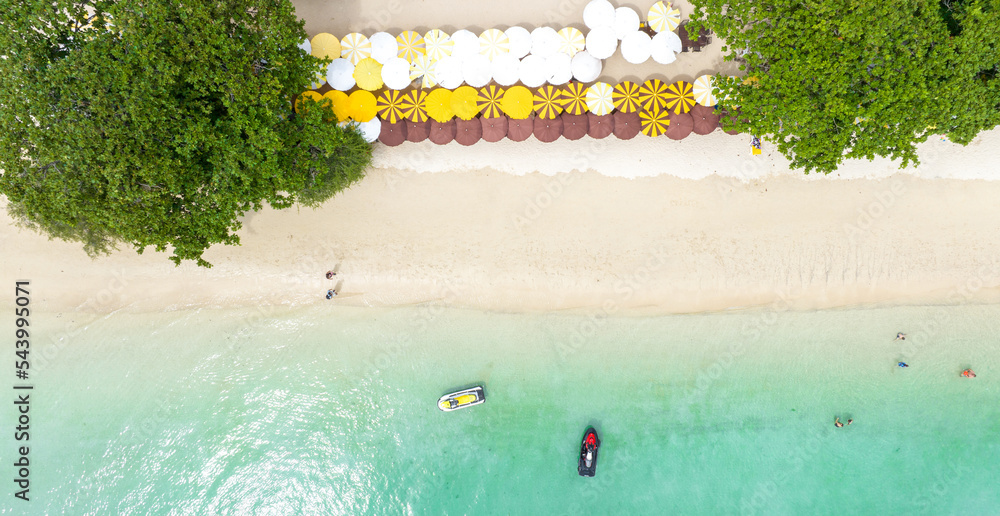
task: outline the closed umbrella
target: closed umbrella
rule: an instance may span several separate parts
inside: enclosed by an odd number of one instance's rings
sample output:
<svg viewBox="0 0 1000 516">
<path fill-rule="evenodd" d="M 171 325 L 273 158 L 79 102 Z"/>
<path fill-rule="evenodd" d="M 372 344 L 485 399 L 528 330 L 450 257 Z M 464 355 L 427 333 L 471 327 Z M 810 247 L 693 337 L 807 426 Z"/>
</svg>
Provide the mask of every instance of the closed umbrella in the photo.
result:
<svg viewBox="0 0 1000 516">
<path fill-rule="evenodd" d="M 520 77 L 520 61 L 511 54 L 503 54 L 494 58 L 491 64 L 491 71 L 493 79 L 498 84 L 502 86 L 510 86 L 516 83 Z"/>
<path fill-rule="evenodd" d="M 692 116 L 688 113 L 669 113 L 670 124 L 665 134 L 669 138 L 676 140 L 680 140 L 686 137 L 692 132 L 694 123 Z"/>
<path fill-rule="evenodd" d="M 608 115 L 614 110 L 613 89 L 609 84 L 603 82 L 599 82 L 592 85 L 587 89 L 586 100 L 589 111 L 597 115 Z"/>
<path fill-rule="evenodd" d="M 572 79 L 572 71 L 571 62 L 572 58 L 562 52 L 558 52 L 549 56 L 545 60 L 545 65 L 549 74 L 547 80 L 551 85 L 564 85 Z"/>
<path fill-rule="evenodd" d="M 378 97 L 376 105 L 376 109 L 380 118 L 389 123 L 395 123 L 405 118 L 403 105 L 404 93 L 396 90 L 387 90 Z"/>
<path fill-rule="evenodd" d="M 676 55 L 671 44 L 671 39 L 669 35 L 676 36 L 673 32 L 660 32 L 651 38 L 651 56 L 654 61 L 660 64 L 668 64 L 673 63 L 676 59 Z"/>
<path fill-rule="evenodd" d="M 364 122 L 356 122 L 359 131 L 366 142 L 371 143 L 377 140 L 381 131 L 381 120 L 373 116 L 372 118 Z"/>
<path fill-rule="evenodd" d="M 362 59 L 369 58 L 372 52 L 372 45 L 367 37 L 358 33 L 352 33 L 345 36 L 341 41 L 341 56 L 349 61 L 356 66 Z"/>
<path fill-rule="evenodd" d="M 561 29 L 557 32 L 558 42 L 558 51 L 566 54 L 571 57 L 585 48 L 586 44 L 585 36 L 580 30 L 573 27 L 566 27 Z"/>
<path fill-rule="evenodd" d="M 336 37 L 328 33 L 319 33 L 312 38 L 310 46 L 310 53 L 314 56 L 321 59 L 333 59 L 340 58 L 342 50 L 340 40 Z"/>
<path fill-rule="evenodd" d="M 438 145 L 444 145 L 449 143 L 454 140 L 457 130 L 456 124 L 454 120 L 450 120 L 446 122 L 431 121 L 429 140 Z"/>
<path fill-rule="evenodd" d="M 527 56 L 521 60 L 519 68 L 519 76 L 520 80 L 525 86 L 533 88 L 540 86 L 547 81 L 550 75 L 549 70 L 546 65 L 546 59 L 533 54 Z"/>
<path fill-rule="evenodd" d="M 670 122 L 666 111 L 660 110 L 653 112 L 643 110 L 639 112 L 641 132 L 646 135 L 652 137 L 660 136 L 666 132 Z"/>
<path fill-rule="evenodd" d="M 480 120 L 482 127 L 482 140 L 489 142 L 498 142 L 507 136 L 508 126 L 508 119 L 505 115 L 491 118 L 482 117 Z"/>
<path fill-rule="evenodd" d="M 693 120 L 693 132 L 700 135 L 706 135 L 711 133 L 719 126 L 720 116 L 714 113 L 714 108 L 696 104 L 692 109 L 690 114 Z"/>
<path fill-rule="evenodd" d="M 640 20 L 636 11 L 628 7 L 620 7 L 615 10 L 614 26 L 613 26 L 616 38 L 620 40 L 629 34 L 639 29 L 640 25 Z"/>
<path fill-rule="evenodd" d="M 551 119 L 539 118 L 535 118 L 534 122 L 533 131 L 534 136 L 540 141 L 546 143 L 550 143 L 556 140 L 562 135 L 563 129 L 562 118 L 558 116 Z"/>
<path fill-rule="evenodd" d="M 526 119 L 531 115 L 533 108 L 533 96 L 530 90 L 522 86 L 514 86 L 505 90 L 501 103 L 501 109 L 512 119 Z"/>
<path fill-rule="evenodd" d="M 639 86 L 630 81 L 622 81 L 613 88 L 612 96 L 614 107 L 619 111 L 625 113 L 632 113 L 637 111 L 640 107 L 640 102 L 638 97 L 639 93 Z"/>
<path fill-rule="evenodd" d="M 383 84 L 382 75 L 382 65 L 373 58 L 365 58 L 358 62 L 355 68 L 353 76 L 356 82 L 358 87 L 368 91 L 373 91 L 382 88 Z"/>
<path fill-rule="evenodd" d="M 471 120 L 480 112 L 477 105 L 479 94 L 478 90 L 469 86 L 460 86 L 453 91 L 450 100 L 452 112 L 461 120 Z"/>
<path fill-rule="evenodd" d="M 491 61 L 496 57 L 502 54 L 506 54 L 510 52 L 510 40 L 506 34 L 498 29 L 493 28 L 485 31 L 479 36 L 479 52 Z"/>
<path fill-rule="evenodd" d="M 431 121 L 426 119 L 420 122 L 415 122 L 410 120 L 406 120 L 406 139 L 411 142 L 418 143 L 424 141 L 429 137 L 431 126 Z"/>
<path fill-rule="evenodd" d="M 388 146 L 397 146 L 403 143 L 407 139 L 406 134 L 406 129 L 407 125 L 405 121 L 398 121 L 394 123 L 390 122 L 387 120 L 381 120 L 381 130 L 378 139 L 380 142 Z"/>
<path fill-rule="evenodd" d="M 479 54 L 467 57 L 462 60 L 462 70 L 464 82 L 472 87 L 479 88 L 484 86 L 490 82 L 492 78 L 491 62 L 486 56 Z"/>
<path fill-rule="evenodd" d="M 584 50 L 576 54 L 571 61 L 571 70 L 574 78 L 578 81 L 587 83 L 595 81 L 599 77 L 602 70 L 602 65 L 601 61 L 591 55 L 588 51 Z"/>
<path fill-rule="evenodd" d="M 627 140 L 636 136 L 641 131 L 641 122 L 637 112 L 632 112 L 628 113 L 622 112 L 618 112 L 614 114 L 614 126 L 613 131 L 616 137 L 623 140 Z"/>
<path fill-rule="evenodd" d="M 409 87 L 412 81 L 410 77 L 410 63 L 401 58 L 393 57 L 386 62 L 382 68 L 382 77 L 385 87 L 396 90 L 401 90 Z"/>
<path fill-rule="evenodd" d="M 650 27 L 656 32 L 671 31 L 675 30 L 680 22 L 680 11 L 669 2 L 658 1 L 649 9 L 647 19 Z"/>
<path fill-rule="evenodd" d="M 711 75 L 702 75 L 697 78 L 692 86 L 692 90 L 696 103 L 704 106 L 713 107 L 718 104 L 714 91 L 714 77 Z"/>
<path fill-rule="evenodd" d="M 580 114 L 576 115 L 564 112 L 561 116 L 563 124 L 563 136 L 569 140 L 578 140 L 587 134 L 589 126 L 587 114 Z"/>
<path fill-rule="evenodd" d="M 424 39 L 421 34 L 414 31 L 404 31 L 396 38 L 398 49 L 397 56 L 406 60 L 412 63 L 417 57 L 426 55 Z"/>
<path fill-rule="evenodd" d="M 380 63 L 384 65 L 389 59 L 396 58 L 398 53 L 398 44 L 395 37 L 385 32 L 378 32 L 369 37 L 372 48 L 371 57 Z"/>
<path fill-rule="evenodd" d="M 586 98 L 589 88 L 583 84 L 578 82 L 572 82 L 562 88 L 559 98 L 560 104 L 566 113 L 574 115 L 583 115 L 588 111 L 588 107 Z"/>
<path fill-rule="evenodd" d="M 584 7 L 583 17 L 585 25 L 590 29 L 594 29 L 600 27 L 612 27 L 614 22 L 615 7 L 607 0 L 592 0 Z"/>
<path fill-rule="evenodd" d="M 652 79 L 644 82 L 639 89 L 638 96 L 642 109 L 651 113 L 660 111 L 664 109 L 667 103 L 667 86 L 660 80 L 656 79 Z"/>
<path fill-rule="evenodd" d="M 534 129 L 534 121 L 532 118 L 522 119 L 514 119 L 512 118 L 508 120 L 508 124 L 507 139 L 518 142 L 527 140 L 533 133 Z"/>
<path fill-rule="evenodd" d="M 559 45 L 559 38 L 556 30 L 550 27 L 544 26 L 534 29 L 531 33 L 532 43 L 531 54 L 541 57 L 547 57 L 558 51 Z"/>
<path fill-rule="evenodd" d="M 502 88 L 494 85 L 490 85 L 479 90 L 477 103 L 477 107 L 484 118 L 497 118 L 503 116 L 503 111 L 501 108 L 501 103 L 504 92 Z"/>
<path fill-rule="evenodd" d="M 610 114 L 599 115 L 592 112 L 588 114 L 588 130 L 587 134 L 592 138 L 601 139 L 606 137 L 613 133 L 614 123 L 614 116 Z"/>
<path fill-rule="evenodd" d="M 439 88 L 431 91 L 428 95 L 425 101 L 428 116 L 433 120 L 443 123 L 452 119 L 455 115 L 451 106 L 451 99 L 452 93 L 449 89 Z"/>
<path fill-rule="evenodd" d="M 478 55 L 480 50 L 480 45 L 479 36 L 465 29 L 461 29 L 454 32 L 451 36 L 453 44 L 452 56 L 462 59 L 474 55 Z"/>
<path fill-rule="evenodd" d="M 434 68 L 434 74 L 439 86 L 449 89 L 454 89 L 463 83 L 464 79 L 461 59 L 451 56 L 445 56 L 437 61 Z"/>
<path fill-rule="evenodd" d="M 347 59 L 340 58 L 332 60 L 327 67 L 326 80 L 334 90 L 347 91 L 353 88 L 356 84 L 354 77 L 355 66 Z"/>
<path fill-rule="evenodd" d="M 450 56 L 454 47 L 454 42 L 451 40 L 450 35 L 438 29 L 432 29 L 425 34 L 424 39 L 426 53 L 433 61 L 437 61 L 447 56 Z"/>
<path fill-rule="evenodd" d="M 403 97 L 402 101 L 403 113 L 407 120 L 414 122 L 424 122 L 428 120 L 426 105 L 426 101 L 427 93 L 423 90 L 412 90 Z"/>
<path fill-rule="evenodd" d="M 349 94 L 349 114 L 351 119 L 357 122 L 368 122 L 374 118 L 376 113 L 376 98 L 370 91 L 359 90 Z"/>
<path fill-rule="evenodd" d="M 304 112 L 310 108 L 310 101 L 318 103 L 324 101 L 324 96 L 315 91 L 307 90 L 299 95 L 294 105 L 295 112 Z"/>
<path fill-rule="evenodd" d="M 428 55 L 418 55 L 412 62 L 410 66 L 410 80 L 416 80 L 420 79 L 422 82 L 422 87 L 429 88 L 435 86 L 437 83 L 435 72 L 435 63 Z"/>
<path fill-rule="evenodd" d="M 464 146 L 472 145 L 481 140 L 483 135 L 483 126 L 479 120 L 462 120 L 460 119 L 455 121 L 456 125 L 456 134 L 454 138 L 456 142 Z"/>
<path fill-rule="evenodd" d="M 325 93 L 323 97 L 330 100 L 334 114 L 338 121 L 345 121 L 350 117 L 349 98 L 347 94 L 342 91 L 332 90 Z"/>
<path fill-rule="evenodd" d="M 617 49 L 618 41 L 614 31 L 611 27 L 598 27 L 591 30 L 586 37 L 586 50 L 594 57 L 598 59 L 606 59 L 612 56 Z"/>
<path fill-rule="evenodd" d="M 537 89 L 533 98 L 533 108 L 540 119 L 552 119 L 559 115 L 563 110 L 559 100 L 561 95 L 560 89 L 550 85 L 546 85 Z"/>
<path fill-rule="evenodd" d="M 621 52 L 626 61 L 633 64 L 642 64 L 650 58 L 651 52 L 651 37 L 643 31 L 637 30 L 628 34 L 622 39 L 621 46 Z"/>
<path fill-rule="evenodd" d="M 687 113 L 695 103 L 692 85 L 685 81 L 678 81 L 667 86 L 666 99 L 666 108 L 675 113 Z"/>
<path fill-rule="evenodd" d="M 521 59 L 530 53 L 532 44 L 531 33 L 524 27 L 514 26 L 507 29 L 504 33 L 507 37 L 510 45 L 509 53 L 516 59 Z"/>
</svg>

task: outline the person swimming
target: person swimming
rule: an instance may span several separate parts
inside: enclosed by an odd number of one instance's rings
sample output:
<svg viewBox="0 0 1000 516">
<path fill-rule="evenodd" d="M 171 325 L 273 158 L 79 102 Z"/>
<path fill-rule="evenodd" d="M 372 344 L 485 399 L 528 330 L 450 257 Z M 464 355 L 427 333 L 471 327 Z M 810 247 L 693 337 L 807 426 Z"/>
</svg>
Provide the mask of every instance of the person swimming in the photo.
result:
<svg viewBox="0 0 1000 516">
<path fill-rule="evenodd" d="M 905 368 L 909 367 L 907 363 L 903 362 L 898 362 L 898 367 Z"/>
<path fill-rule="evenodd" d="M 899 332 L 897 335 L 895 340 L 905 340 L 906 338 L 906 334 Z"/>
<path fill-rule="evenodd" d="M 838 416 L 835 420 L 835 426 L 838 428 L 840 428 L 844 426 L 844 424 L 840 422 L 839 418 Z"/>
<path fill-rule="evenodd" d="M 970 369 L 967 369 L 962 372 L 962 376 L 964 377 L 971 378 L 975 378 L 976 374 Z"/>
</svg>

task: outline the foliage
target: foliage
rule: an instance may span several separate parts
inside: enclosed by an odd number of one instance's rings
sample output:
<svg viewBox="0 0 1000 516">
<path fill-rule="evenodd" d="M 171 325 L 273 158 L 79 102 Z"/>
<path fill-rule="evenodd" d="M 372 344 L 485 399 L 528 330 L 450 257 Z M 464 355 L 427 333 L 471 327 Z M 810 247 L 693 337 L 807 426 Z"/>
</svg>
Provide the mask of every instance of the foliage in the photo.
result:
<svg viewBox="0 0 1000 516">
<path fill-rule="evenodd" d="M 997 42 L 1000 31 L 1000 3 L 996 0 L 969 0 L 962 2 L 903 0 L 888 2 L 847 2 L 775 0 L 695 0 L 692 29 L 704 24 L 725 41 L 726 60 L 738 60 L 747 77 L 716 79 L 723 106 L 739 111 L 728 128 L 766 137 L 800 169 L 830 173 L 846 158 L 872 158 L 880 156 L 901 160 L 903 166 L 917 162 L 916 145 L 932 134 L 947 134 L 952 141 L 967 145 L 977 133 L 1000 124 L 1000 85 L 995 76 L 1000 57 Z"/>
<path fill-rule="evenodd" d="M 0 10 L 0 191 L 8 197 L 10 213 L 22 224 L 45 232 L 52 237 L 83 242 L 88 253 L 105 253 L 121 244 L 164 251 L 172 247 L 172 261 L 193 260 L 208 267 L 202 253 L 214 243 L 238 245 L 239 216 L 267 205 L 285 209 L 298 202 L 315 207 L 363 176 L 371 151 L 358 133 L 322 120 L 333 118 L 331 109 L 310 104 L 298 115 L 291 110 L 291 99 L 308 86 L 323 63 L 296 46 L 306 36 L 289 0 L 217 0 L 213 2 L 20 0 Z"/>
</svg>

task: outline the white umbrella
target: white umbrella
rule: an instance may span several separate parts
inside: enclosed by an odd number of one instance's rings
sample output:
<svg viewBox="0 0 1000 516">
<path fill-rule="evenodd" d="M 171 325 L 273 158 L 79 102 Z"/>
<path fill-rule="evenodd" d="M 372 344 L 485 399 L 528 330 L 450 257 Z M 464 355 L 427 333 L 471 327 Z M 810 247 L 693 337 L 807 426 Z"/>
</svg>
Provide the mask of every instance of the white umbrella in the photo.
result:
<svg viewBox="0 0 1000 516">
<path fill-rule="evenodd" d="M 383 65 L 389 60 L 397 57 L 398 49 L 398 44 L 395 37 L 385 32 L 377 32 L 369 38 L 372 48 L 372 52 L 371 57 Z"/>
<path fill-rule="evenodd" d="M 307 38 L 302 41 L 298 46 L 300 49 L 304 50 L 307 54 L 311 54 L 311 43 L 309 39 Z"/>
<path fill-rule="evenodd" d="M 559 39 L 557 31 L 550 27 L 538 27 L 531 32 L 532 44 L 531 53 L 540 57 L 547 57 L 557 52 L 559 48 Z"/>
<path fill-rule="evenodd" d="M 516 83 L 520 78 L 519 73 L 520 61 L 511 54 L 503 54 L 495 57 L 491 63 L 491 70 L 493 78 L 500 86 L 510 86 Z"/>
<path fill-rule="evenodd" d="M 614 22 L 614 7 L 608 0 L 591 0 L 584 9 L 583 16 L 585 25 L 590 29 L 594 29 L 600 27 L 611 27 Z"/>
<path fill-rule="evenodd" d="M 479 52 L 491 60 L 499 55 L 509 53 L 510 49 L 510 44 L 509 39 L 504 32 L 494 28 L 484 31 L 479 38 Z"/>
<path fill-rule="evenodd" d="M 452 56 L 445 56 L 437 61 L 434 70 L 438 85 L 447 89 L 453 89 L 461 85 L 464 79 L 462 68 L 462 59 Z"/>
<path fill-rule="evenodd" d="M 586 39 L 586 50 L 594 57 L 598 59 L 606 59 L 612 56 L 616 52 L 618 41 L 612 28 L 608 27 L 598 27 L 589 32 Z"/>
<path fill-rule="evenodd" d="M 662 36 L 662 37 L 666 43 L 667 47 L 671 49 L 673 52 L 678 53 L 682 52 L 682 43 L 680 37 L 676 33 L 669 31 L 663 31 L 656 36 Z"/>
<path fill-rule="evenodd" d="M 382 78 L 386 87 L 395 90 L 401 90 L 409 87 L 412 81 L 410 78 L 410 63 L 406 60 L 398 57 L 394 57 L 386 61 L 382 68 Z"/>
<path fill-rule="evenodd" d="M 718 102 L 715 95 L 713 75 L 702 75 L 695 80 L 692 91 L 698 104 L 708 107 L 714 107 Z"/>
<path fill-rule="evenodd" d="M 623 57 L 631 64 L 642 64 L 650 58 L 651 50 L 651 38 L 644 32 L 637 30 L 623 37 L 621 44 L 621 52 Z"/>
<path fill-rule="evenodd" d="M 550 74 L 546 66 L 546 59 L 533 54 L 527 56 L 521 60 L 519 68 L 519 77 L 521 82 L 526 86 L 532 88 L 540 86 L 546 82 Z"/>
<path fill-rule="evenodd" d="M 655 35 L 651 40 L 651 56 L 653 60 L 660 64 L 670 64 L 676 60 L 675 52 L 671 47 L 669 43 L 669 35 L 677 36 L 673 33 L 666 30 Z"/>
<path fill-rule="evenodd" d="M 509 54 L 518 59 L 525 57 L 531 50 L 532 42 L 531 33 L 522 27 L 514 26 L 504 31 L 509 41 L 510 49 Z"/>
<path fill-rule="evenodd" d="M 572 73 L 577 81 L 587 83 L 594 81 L 598 78 L 602 70 L 602 65 L 601 61 L 595 58 L 588 51 L 582 51 L 573 56 L 571 64 Z"/>
<path fill-rule="evenodd" d="M 452 55 L 459 58 L 463 58 L 474 55 L 479 54 L 480 46 L 479 37 L 470 31 L 462 29 L 454 32 L 451 36 L 454 45 Z"/>
<path fill-rule="evenodd" d="M 354 122 L 366 142 L 371 143 L 378 139 L 381 131 L 381 121 L 377 116 L 366 122 Z"/>
<path fill-rule="evenodd" d="M 475 88 L 480 88 L 489 83 L 492 78 L 491 62 L 485 55 L 477 54 L 467 57 L 462 60 L 463 79 L 469 85 Z"/>
<path fill-rule="evenodd" d="M 326 78 L 331 87 L 340 91 L 347 91 L 353 88 L 356 83 L 353 76 L 355 67 L 348 59 L 338 58 L 331 61 L 327 68 Z"/>
<path fill-rule="evenodd" d="M 573 77 L 571 65 L 571 59 L 568 55 L 560 52 L 551 55 L 545 59 L 547 65 L 545 65 L 549 75 L 547 81 L 553 85 L 562 85 L 567 83 Z"/>
<path fill-rule="evenodd" d="M 640 19 L 638 15 L 633 9 L 626 7 L 621 7 L 615 10 L 614 25 L 614 31 L 617 39 L 621 40 L 627 35 L 639 29 Z"/>
</svg>

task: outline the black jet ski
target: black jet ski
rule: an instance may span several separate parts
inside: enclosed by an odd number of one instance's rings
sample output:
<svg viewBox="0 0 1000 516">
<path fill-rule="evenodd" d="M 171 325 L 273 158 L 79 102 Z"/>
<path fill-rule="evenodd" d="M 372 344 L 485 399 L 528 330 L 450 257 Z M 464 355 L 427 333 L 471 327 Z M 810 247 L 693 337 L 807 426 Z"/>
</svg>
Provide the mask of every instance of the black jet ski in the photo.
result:
<svg viewBox="0 0 1000 516">
<path fill-rule="evenodd" d="M 578 469 L 579 476 L 594 477 L 596 472 L 596 467 L 600 442 L 596 431 L 593 427 L 589 427 L 585 433 L 582 441 Z"/>
</svg>

